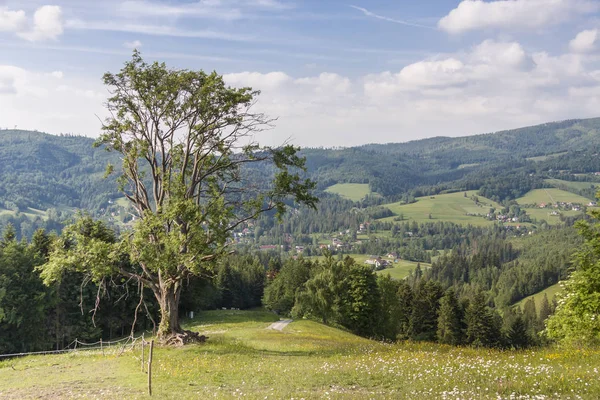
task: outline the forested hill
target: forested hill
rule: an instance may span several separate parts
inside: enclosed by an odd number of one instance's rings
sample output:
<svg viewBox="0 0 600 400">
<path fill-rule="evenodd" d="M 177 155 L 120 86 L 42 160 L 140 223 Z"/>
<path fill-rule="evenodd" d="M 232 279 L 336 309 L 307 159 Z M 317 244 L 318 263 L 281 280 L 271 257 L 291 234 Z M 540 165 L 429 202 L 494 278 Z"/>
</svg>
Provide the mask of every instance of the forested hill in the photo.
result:
<svg viewBox="0 0 600 400">
<path fill-rule="evenodd" d="M 435 186 L 442 189 L 480 189 L 487 186 L 499 187 L 494 180 L 522 181 L 521 176 L 534 176 L 523 190 L 536 186 L 535 178 L 541 171 L 566 170 L 573 172 L 591 172 L 600 170 L 595 154 L 600 145 L 600 118 L 583 120 L 569 120 L 502 132 L 456 138 L 441 137 L 395 144 L 371 144 L 358 147 L 339 149 L 305 149 L 301 152 L 306 156 L 309 173 L 318 183 L 318 189 L 324 189 L 336 183 L 368 183 L 372 192 L 385 196 L 401 196 L 416 188 Z M 92 147 L 93 139 L 79 136 L 56 136 L 38 132 L 15 130 L 1 130 L 0 135 L 0 216 L 7 216 L 11 212 L 32 213 L 55 209 L 59 211 L 85 209 L 95 214 L 106 211 L 118 195 L 114 178 L 104 179 L 103 175 L 107 163 L 120 164 L 117 155 Z M 504 197 L 499 194 L 495 197 L 501 201 Z"/>
<path fill-rule="evenodd" d="M 303 153 L 307 156 L 309 168 L 313 176 L 317 178 L 320 189 L 336 183 L 368 183 L 372 191 L 386 196 L 398 195 L 418 186 L 436 185 L 456 181 L 462 182 L 457 188 L 479 189 L 484 182 L 480 179 L 509 173 L 524 167 L 529 174 L 532 170 L 553 169 L 548 164 L 539 163 L 562 157 L 563 165 L 571 159 L 571 167 L 581 171 L 587 166 L 573 159 L 573 154 L 583 157 L 594 154 L 600 145 L 600 118 L 580 120 L 572 120 L 550 123 L 502 132 L 455 138 L 439 137 L 402 143 L 372 144 L 351 148 L 333 150 L 329 149 L 305 149 Z M 588 169 L 596 166 L 587 164 Z M 477 182 L 471 183 L 474 178 Z"/>
<path fill-rule="evenodd" d="M 114 178 L 104 180 L 103 175 L 107 162 L 118 162 L 117 156 L 102 149 L 92 147 L 93 139 L 79 136 L 56 136 L 38 132 L 15 130 L 1 130 L 0 135 L 0 210 L 23 211 L 30 209 L 44 211 L 51 207 L 60 210 L 76 208 L 98 210 L 110 199 L 117 196 Z"/>
</svg>

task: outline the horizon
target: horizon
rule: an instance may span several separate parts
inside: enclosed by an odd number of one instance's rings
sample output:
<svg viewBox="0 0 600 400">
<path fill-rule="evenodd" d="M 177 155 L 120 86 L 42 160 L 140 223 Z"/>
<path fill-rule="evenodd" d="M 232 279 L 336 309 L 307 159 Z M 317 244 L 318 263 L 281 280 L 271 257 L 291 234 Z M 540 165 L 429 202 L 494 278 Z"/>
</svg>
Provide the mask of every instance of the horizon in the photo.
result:
<svg viewBox="0 0 600 400">
<path fill-rule="evenodd" d="M 590 0 L 495 0 L 445 0 L 429 4 L 413 4 L 376 1 L 331 2 L 282 0 L 140 1 L 110 0 L 99 4 L 72 0 L 7 0 L 0 7 L 0 126 L 92 137 L 98 137 L 107 91 L 100 81 L 104 71 L 117 72 L 137 47 L 147 61 L 164 61 L 172 68 L 217 70 L 231 86 L 249 86 L 262 91 L 256 109 L 278 119 L 275 128 L 255 137 L 261 144 L 273 145 L 287 141 L 305 148 L 328 148 L 405 142 L 436 137 L 458 137 L 497 132 L 556 121 L 597 117 L 600 106 L 599 2 Z"/>
</svg>

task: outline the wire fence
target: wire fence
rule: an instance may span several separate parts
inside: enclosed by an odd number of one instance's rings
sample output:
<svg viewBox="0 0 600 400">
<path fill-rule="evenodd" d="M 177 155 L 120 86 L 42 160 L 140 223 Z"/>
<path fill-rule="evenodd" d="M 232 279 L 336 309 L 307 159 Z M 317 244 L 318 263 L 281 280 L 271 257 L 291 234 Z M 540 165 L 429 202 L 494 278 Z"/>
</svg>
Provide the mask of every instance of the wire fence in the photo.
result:
<svg viewBox="0 0 600 400">
<path fill-rule="evenodd" d="M 136 337 L 132 335 L 118 340 L 110 341 L 103 341 L 102 339 L 96 342 L 90 343 L 83 342 L 77 339 L 73 340 L 68 346 L 60 350 L 54 350 L 30 352 L 13 353 L 7 354 L 0 354 L 0 360 L 4 359 L 11 358 L 35 355 L 43 355 L 69 353 L 82 351 L 89 352 L 100 352 L 104 355 L 111 354 L 115 354 L 119 355 L 127 351 L 132 351 L 138 346 L 142 346 L 150 343 L 145 341 L 143 333 L 142 335 Z"/>
<path fill-rule="evenodd" d="M 138 346 L 141 351 L 139 358 L 134 352 L 133 357 L 141 361 L 141 372 L 147 374 L 148 384 L 148 394 L 152 396 L 152 365 L 154 340 L 147 342 L 143 334 L 137 337 L 131 335 L 125 338 L 113 341 L 103 341 L 101 338 L 99 341 L 92 343 L 83 342 L 76 339 L 67 346 L 67 348 L 60 350 L 29 352 L 6 354 L 0 354 L 0 360 L 26 356 L 80 352 L 84 351 L 87 355 L 93 352 L 100 353 L 104 356 L 108 355 L 106 354 L 119 356 L 126 352 L 133 352 Z M 147 351 L 148 355 L 147 363 L 145 361 L 145 352 Z M 145 350 L 145 346 L 149 346 L 149 350 Z"/>
</svg>

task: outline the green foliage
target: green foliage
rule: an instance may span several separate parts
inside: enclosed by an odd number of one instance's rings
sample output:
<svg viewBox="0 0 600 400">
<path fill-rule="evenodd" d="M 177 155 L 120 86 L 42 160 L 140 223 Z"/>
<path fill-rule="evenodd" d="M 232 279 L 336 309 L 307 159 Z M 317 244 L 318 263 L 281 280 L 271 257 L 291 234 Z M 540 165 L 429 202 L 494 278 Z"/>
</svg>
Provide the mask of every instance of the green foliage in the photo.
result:
<svg viewBox="0 0 600 400">
<path fill-rule="evenodd" d="M 462 310 L 455 292 L 451 287 L 445 293 L 440 302 L 437 330 L 437 338 L 438 342 L 446 344 L 457 345 L 462 344 L 464 336 L 464 325 L 463 327 L 464 310 Z"/>
<path fill-rule="evenodd" d="M 549 337 L 566 344 L 600 344 L 600 223 L 591 224 L 582 222 L 578 225 L 579 231 L 585 241 L 583 245 L 575 254 L 574 263 L 575 269 L 564 283 L 563 291 L 558 294 L 558 303 L 555 314 L 546 321 L 546 332 Z M 591 213 L 597 221 L 600 217 L 600 212 L 594 209 Z"/>
<path fill-rule="evenodd" d="M 502 338 L 501 336 L 499 316 L 487 305 L 483 292 L 479 291 L 474 295 L 465 311 L 466 329 L 466 335 L 467 343 L 477 347 L 481 346 L 488 347 L 496 347 L 500 345 Z"/>
</svg>

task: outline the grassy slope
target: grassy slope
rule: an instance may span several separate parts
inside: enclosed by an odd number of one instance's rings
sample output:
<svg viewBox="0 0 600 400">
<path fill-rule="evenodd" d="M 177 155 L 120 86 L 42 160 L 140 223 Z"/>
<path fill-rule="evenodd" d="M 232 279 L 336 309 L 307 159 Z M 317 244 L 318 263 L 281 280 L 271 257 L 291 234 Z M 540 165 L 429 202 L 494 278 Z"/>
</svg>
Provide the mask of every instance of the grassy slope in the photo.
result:
<svg viewBox="0 0 600 400">
<path fill-rule="evenodd" d="M 327 188 L 325 191 L 329 193 L 333 193 L 349 199 L 353 201 L 359 201 L 367 195 L 372 193 L 371 192 L 368 184 L 343 183 L 345 184 L 336 184 Z"/>
<path fill-rule="evenodd" d="M 569 181 L 557 179 L 545 179 L 544 181 L 549 184 L 554 186 L 555 185 L 563 185 L 573 190 L 579 190 L 588 189 L 592 187 L 600 187 L 600 183 L 596 182 L 581 182 Z"/>
<path fill-rule="evenodd" d="M 527 158 L 527 160 L 538 162 L 543 161 L 561 156 L 567 154 L 567 152 L 559 152 L 561 153 L 557 153 L 540 156 L 532 157 Z"/>
<path fill-rule="evenodd" d="M 403 279 L 407 277 L 411 271 L 415 269 L 418 263 L 410 261 L 403 260 L 399 260 L 399 262 L 392 265 L 392 267 L 377 271 L 376 273 L 381 274 L 388 274 L 394 279 Z M 425 263 L 420 263 L 422 271 L 423 270 L 430 267 L 432 265 Z"/>
<path fill-rule="evenodd" d="M 199 320 L 189 323 L 192 328 L 211 336 L 206 344 L 181 348 L 155 349 L 153 369 L 153 398 L 191 399 L 204 398 L 234 398 L 241 397 L 257 399 L 303 398 L 307 399 L 388 398 L 428 399 L 435 398 L 535 398 L 572 398 L 574 393 L 590 399 L 600 397 L 600 385 L 597 368 L 600 363 L 600 351 L 595 349 L 573 351 L 549 349 L 513 352 L 459 348 L 423 343 L 384 344 L 357 337 L 345 332 L 308 321 L 295 321 L 282 332 L 264 329 L 277 317 L 268 313 L 257 311 L 220 311 L 201 314 Z M 140 371 L 139 350 L 118 357 L 86 352 L 55 356 L 37 356 L 0 362 L 0 397 L 10 399 L 35 398 L 146 398 L 146 375 Z"/>
<path fill-rule="evenodd" d="M 478 196 L 480 203 L 480 207 L 469 197 L 476 195 L 476 191 L 467 191 L 467 197 L 464 197 L 464 192 L 421 197 L 417 198 L 415 203 L 407 204 L 399 203 L 395 203 L 384 205 L 397 215 L 402 214 L 404 215 L 405 220 L 421 222 L 434 222 L 438 220 L 453 222 L 458 224 L 487 225 L 495 223 L 479 216 L 468 216 L 467 213 L 474 214 L 487 214 L 491 207 L 498 208 L 502 207 L 491 200 Z M 385 221 L 393 221 L 394 217 L 389 217 L 382 220 Z M 428 219 L 431 213 L 432 218 Z"/>
<path fill-rule="evenodd" d="M 591 201 L 586 198 L 563 190 L 552 188 L 545 189 L 536 189 L 529 192 L 520 198 L 516 199 L 517 203 L 522 205 L 531 204 L 562 202 L 571 202 L 576 203 L 587 204 Z"/>
<path fill-rule="evenodd" d="M 539 312 L 542 300 L 545 294 L 551 303 L 554 297 L 561 289 L 561 287 L 559 283 L 551 286 L 539 292 L 525 298 L 514 304 L 522 308 L 527 301 L 531 298 L 533 298 L 536 306 L 537 311 Z"/>
</svg>

